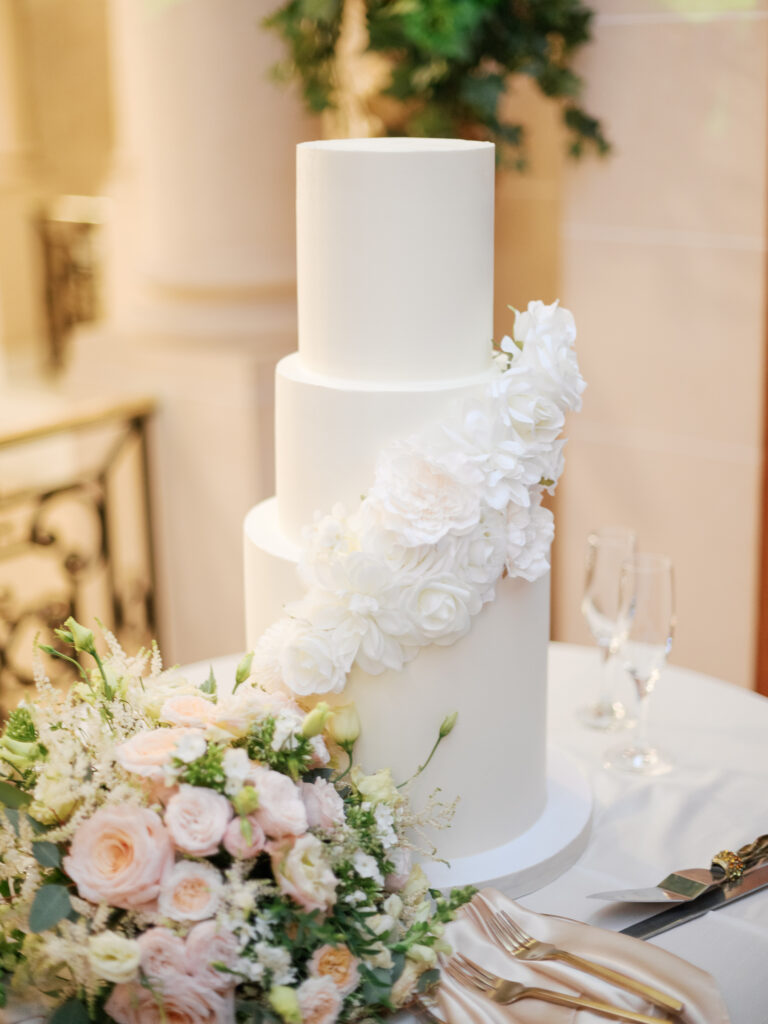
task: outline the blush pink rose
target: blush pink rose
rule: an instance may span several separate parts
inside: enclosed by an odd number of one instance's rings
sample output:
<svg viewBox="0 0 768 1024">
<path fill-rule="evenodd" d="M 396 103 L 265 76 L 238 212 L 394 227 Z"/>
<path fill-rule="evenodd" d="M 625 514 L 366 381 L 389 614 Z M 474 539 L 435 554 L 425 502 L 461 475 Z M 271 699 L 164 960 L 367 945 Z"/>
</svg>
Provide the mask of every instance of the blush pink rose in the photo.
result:
<svg viewBox="0 0 768 1024">
<path fill-rule="evenodd" d="M 310 746 L 312 750 L 312 759 L 308 767 L 313 769 L 325 767 L 330 761 L 330 755 L 325 741 L 322 735 L 318 735 L 310 738 Z"/>
<path fill-rule="evenodd" d="M 199 981 L 217 990 L 225 990 L 236 985 L 238 978 L 234 975 L 217 969 L 213 964 L 220 964 L 232 970 L 237 970 L 239 949 L 237 940 L 233 934 L 212 920 L 208 920 L 195 925 L 189 933 L 186 940 L 187 971 Z"/>
<path fill-rule="evenodd" d="M 338 988 L 330 978 L 322 977 L 310 977 L 297 988 L 297 996 L 301 1013 L 302 1024 L 336 1024 L 343 1002 L 343 998 Z"/>
<path fill-rule="evenodd" d="M 186 972 L 185 958 L 186 950 L 184 941 L 169 929 L 161 927 L 152 927 L 138 937 L 141 958 L 140 963 L 142 972 L 151 982 L 161 982 L 164 977 L 182 975 Z"/>
<path fill-rule="evenodd" d="M 266 839 L 263 829 L 254 815 L 250 815 L 245 819 L 248 824 L 245 828 L 242 820 L 238 818 L 233 819 L 229 824 L 223 838 L 223 846 L 231 856 L 237 859 L 251 859 L 257 857 L 266 847 Z M 248 836 L 248 825 L 250 829 L 250 840 Z"/>
<path fill-rule="evenodd" d="M 177 794 L 169 800 L 165 814 L 165 825 L 177 849 L 192 856 L 201 857 L 212 855 L 218 851 L 226 829 L 233 816 L 233 809 L 229 800 L 221 794 L 209 788 L 182 784 Z"/>
<path fill-rule="evenodd" d="M 137 984 L 116 984 L 105 1006 L 106 1013 L 118 1024 L 208 1024 L 234 1024 L 234 988 L 224 992 L 213 991 L 205 983 L 187 974 L 164 978 L 162 995 Z"/>
<path fill-rule="evenodd" d="M 105 903 L 125 909 L 136 909 L 154 901 L 160 893 L 161 878 L 173 863 L 173 846 L 159 816 L 151 810 L 130 805 L 103 806 L 77 828 L 68 854 L 63 861 L 64 870 L 77 885 L 79 895 L 93 903 Z"/>
<path fill-rule="evenodd" d="M 335 945 L 325 944 L 314 952 L 307 965 L 308 973 L 313 977 L 328 978 L 335 984 L 342 996 L 348 996 L 360 983 L 359 961 L 345 945 Z"/>
<path fill-rule="evenodd" d="M 268 837 L 275 839 L 291 836 L 301 835 L 307 831 L 308 824 L 306 811 L 297 785 L 286 775 L 264 768 L 257 768 L 253 774 L 253 784 L 259 796 L 259 806 L 255 814 L 256 819 Z"/>
<path fill-rule="evenodd" d="M 217 911 L 223 884 L 220 872 L 210 864 L 187 860 L 182 860 L 177 863 L 164 875 L 160 892 L 158 908 L 162 915 L 176 921 L 200 921 L 214 916 Z"/>
<path fill-rule="evenodd" d="M 301 793 L 306 810 L 309 827 L 325 830 L 331 830 L 336 826 L 341 824 L 345 821 L 344 803 L 333 785 L 324 779 L 318 778 L 312 783 L 301 783 Z"/>
<path fill-rule="evenodd" d="M 322 843 L 313 835 L 309 833 L 294 839 L 288 839 L 272 845 L 271 854 L 273 875 L 281 891 L 307 910 L 326 910 L 336 902 L 336 889 L 338 882 L 326 860 Z"/>
<path fill-rule="evenodd" d="M 178 694 L 169 698 L 164 702 L 160 714 L 160 720 L 171 725 L 180 726 L 203 728 L 215 720 L 217 712 L 216 705 L 202 696 L 191 694 Z"/>
<path fill-rule="evenodd" d="M 138 733 L 117 747 L 115 753 L 117 762 L 128 772 L 148 778 L 163 781 L 165 776 L 163 770 L 166 765 L 170 765 L 175 755 L 177 746 L 182 739 L 189 736 L 203 737 L 203 732 L 198 729 L 183 727 L 175 728 L 160 728 Z"/>
</svg>

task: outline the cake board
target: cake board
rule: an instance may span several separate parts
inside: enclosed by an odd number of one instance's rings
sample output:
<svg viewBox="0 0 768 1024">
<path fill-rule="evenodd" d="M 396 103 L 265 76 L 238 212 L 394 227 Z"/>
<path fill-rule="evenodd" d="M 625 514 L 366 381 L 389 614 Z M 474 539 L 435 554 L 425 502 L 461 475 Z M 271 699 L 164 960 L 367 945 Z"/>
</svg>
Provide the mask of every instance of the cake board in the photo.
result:
<svg viewBox="0 0 768 1024">
<path fill-rule="evenodd" d="M 590 836 L 593 807 L 593 797 L 586 774 L 574 758 L 559 748 L 550 746 L 547 758 L 547 798 L 543 812 L 530 828 L 506 844 L 476 855 L 454 858 L 448 863 L 431 862 L 423 865 L 431 885 L 440 889 L 469 885 L 498 888 L 511 898 L 518 898 L 541 888 L 553 881 L 571 867 L 579 858 L 586 847 Z"/>
</svg>

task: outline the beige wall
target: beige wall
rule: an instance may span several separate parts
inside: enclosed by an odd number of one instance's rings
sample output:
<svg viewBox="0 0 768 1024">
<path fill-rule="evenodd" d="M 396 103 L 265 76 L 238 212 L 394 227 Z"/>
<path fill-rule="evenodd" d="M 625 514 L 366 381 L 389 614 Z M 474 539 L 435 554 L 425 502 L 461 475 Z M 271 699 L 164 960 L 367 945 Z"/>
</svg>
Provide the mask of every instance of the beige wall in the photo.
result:
<svg viewBox="0 0 768 1024">
<path fill-rule="evenodd" d="M 582 63 L 589 85 L 586 104 L 604 117 L 616 150 L 606 163 L 588 162 L 567 171 L 562 230 L 562 298 L 578 317 L 580 357 L 589 384 L 583 413 L 570 424 L 567 468 L 559 496 L 554 613 L 558 639 L 588 641 L 579 612 L 584 538 L 591 527 L 621 522 L 637 527 L 642 548 L 669 552 L 677 569 L 679 625 L 672 660 L 751 687 L 754 673 L 765 312 L 766 144 L 768 81 L 768 3 L 764 0 L 597 0 L 596 39 Z"/>
</svg>

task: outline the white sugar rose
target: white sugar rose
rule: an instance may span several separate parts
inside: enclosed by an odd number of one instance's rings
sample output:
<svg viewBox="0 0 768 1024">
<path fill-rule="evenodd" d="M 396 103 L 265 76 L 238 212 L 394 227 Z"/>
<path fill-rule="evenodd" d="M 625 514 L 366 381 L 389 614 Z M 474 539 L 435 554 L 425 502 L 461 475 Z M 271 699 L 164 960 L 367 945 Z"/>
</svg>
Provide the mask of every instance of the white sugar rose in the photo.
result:
<svg viewBox="0 0 768 1024">
<path fill-rule="evenodd" d="M 397 534 L 406 546 L 437 543 L 447 532 L 462 533 L 472 529 L 479 517 L 479 498 L 475 488 L 467 485 L 430 460 L 429 456 L 407 442 L 391 444 L 377 459 L 375 481 L 365 501 L 379 518 L 382 525 Z"/>
<path fill-rule="evenodd" d="M 218 851 L 228 824 L 233 816 L 232 806 L 227 798 L 212 789 L 182 784 L 176 794 L 169 800 L 165 814 L 165 825 L 177 849 L 191 856 L 200 857 L 212 855 Z"/>
<path fill-rule="evenodd" d="M 494 597 L 496 583 L 503 572 L 507 551 L 507 531 L 506 514 L 487 508 L 476 529 L 464 537 L 457 539 L 455 551 L 455 573 L 479 593 L 481 601 L 485 603 Z"/>
<path fill-rule="evenodd" d="M 551 511 L 540 505 L 541 496 L 539 492 L 530 508 L 525 509 L 510 507 L 508 515 L 507 538 L 507 568 L 510 576 L 519 577 L 532 582 L 543 576 L 550 568 L 550 549 L 554 534 L 554 521 Z"/>
<path fill-rule="evenodd" d="M 491 392 L 496 400 L 496 409 L 501 420 L 527 446 L 545 446 L 555 441 L 564 426 L 564 413 L 560 407 L 537 387 L 534 375 L 526 368 L 518 368 L 514 367 L 491 385 Z"/>
<path fill-rule="evenodd" d="M 586 386 L 580 374 L 575 352 L 573 346 L 576 336 L 575 322 L 571 312 L 560 307 L 557 301 L 548 306 L 541 302 L 530 302 L 526 311 L 516 313 L 513 342 L 506 338 L 501 347 L 513 355 L 513 365 L 530 367 L 534 372 L 538 389 L 547 395 L 564 409 L 578 410 L 581 406 L 581 395 Z"/>
<path fill-rule="evenodd" d="M 414 583 L 403 591 L 401 607 L 408 623 L 407 632 L 400 638 L 403 643 L 418 647 L 433 643 L 441 645 L 450 645 L 470 630 L 472 616 L 480 610 L 482 601 L 476 589 L 448 573 Z"/>
<path fill-rule="evenodd" d="M 166 927 L 152 927 L 140 935 L 137 941 L 140 953 L 141 972 L 157 987 L 162 985 L 163 978 L 186 974 L 186 951 L 183 939 Z"/>
<path fill-rule="evenodd" d="M 336 889 L 338 881 L 326 860 L 323 844 L 310 832 L 294 840 L 287 840 L 274 845 L 272 853 L 272 868 L 275 879 L 281 891 L 307 910 L 326 910 L 336 902 Z"/>
<path fill-rule="evenodd" d="M 300 696 L 342 691 L 346 683 L 346 678 L 354 660 L 359 642 L 359 633 L 341 626 L 336 629 L 313 628 L 308 622 L 294 621 L 287 632 L 282 648 L 277 655 L 283 683 Z"/>
<path fill-rule="evenodd" d="M 88 961 L 93 974 L 100 980 L 115 983 L 126 983 L 137 977 L 141 956 L 138 942 L 118 933 L 105 931 L 98 934 L 90 936 L 88 942 Z"/>
<path fill-rule="evenodd" d="M 218 909 L 223 883 L 220 871 L 208 864 L 187 860 L 183 860 L 176 863 L 164 876 L 159 897 L 159 911 L 161 915 L 180 922 L 205 920 L 214 916 Z"/>
</svg>

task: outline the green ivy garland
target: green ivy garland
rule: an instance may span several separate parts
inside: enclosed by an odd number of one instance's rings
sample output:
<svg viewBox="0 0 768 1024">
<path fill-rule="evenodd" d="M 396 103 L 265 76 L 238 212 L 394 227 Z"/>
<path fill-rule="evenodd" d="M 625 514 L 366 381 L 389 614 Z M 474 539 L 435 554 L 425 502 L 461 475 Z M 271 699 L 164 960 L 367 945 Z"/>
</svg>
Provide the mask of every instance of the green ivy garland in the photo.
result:
<svg viewBox="0 0 768 1024">
<path fill-rule="evenodd" d="M 379 97 L 388 100 L 386 130 L 393 135 L 484 138 L 492 141 L 521 168 L 524 164 L 524 126 L 503 118 L 499 103 L 512 75 L 530 75 L 543 95 L 560 101 L 572 156 L 579 157 L 588 148 L 603 155 L 610 148 L 600 123 L 577 102 L 585 82 L 571 67 L 574 55 L 590 38 L 593 12 L 579 0 L 365 0 L 369 50 L 388 57 L 392 72 Z M 334 59 L 341 28 L 344 0 L 286 0 L 264 23 L 280 34 L 288 47 L 288 58 L 274 69 L 283 81 L 299 79 L 307 108 L 314 114 L 334 108 Z"/>
</svg>

